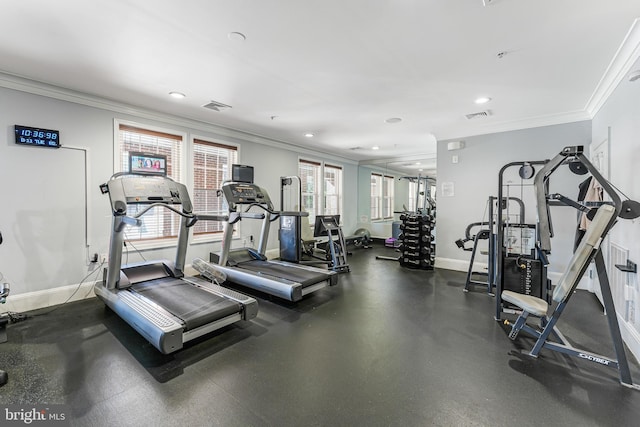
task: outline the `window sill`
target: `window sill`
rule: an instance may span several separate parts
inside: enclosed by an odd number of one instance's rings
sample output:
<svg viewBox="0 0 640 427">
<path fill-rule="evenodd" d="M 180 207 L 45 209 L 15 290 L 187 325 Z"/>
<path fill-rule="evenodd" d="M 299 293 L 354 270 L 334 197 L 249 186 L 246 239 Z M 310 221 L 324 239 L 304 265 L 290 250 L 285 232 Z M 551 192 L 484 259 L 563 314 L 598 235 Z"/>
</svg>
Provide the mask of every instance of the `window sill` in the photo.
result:
<svg viewBox="0 0 640 427">
<path fill-rule="evenodd" d="M 219 234 L 211 235 L 193 236 L 189 244 L 197 245 L 201 244 L 214 243 L 220 242 L 224 239 L 222 233 Z M 237 240 L 241 237 L 234 235 L 231 240 Z"/>
<path fill-rule="evenodd" d="M 170 239 L 161 239 L 155 240 L 126 242 L 125 250 L 129 252 L 158 250 L 177 246 L 177 238 L 172 238 Z M 210 236 L 204 236 L 192 237 L 189 243 L 191 245 L 207 244 L 220 242 L 224 239 L 221 233 L 220 235 Z M 232 240 L 236 241 L 241 238 L 238 236 L 233 236 Z"/>
<path fill-rule="evenodd" d="M 373 219 L 372 218 L 371 223 L 378 223 L 393 222 L 394 220 L 394 218 L 387 218 L 383 219 Z"/>
</svg>

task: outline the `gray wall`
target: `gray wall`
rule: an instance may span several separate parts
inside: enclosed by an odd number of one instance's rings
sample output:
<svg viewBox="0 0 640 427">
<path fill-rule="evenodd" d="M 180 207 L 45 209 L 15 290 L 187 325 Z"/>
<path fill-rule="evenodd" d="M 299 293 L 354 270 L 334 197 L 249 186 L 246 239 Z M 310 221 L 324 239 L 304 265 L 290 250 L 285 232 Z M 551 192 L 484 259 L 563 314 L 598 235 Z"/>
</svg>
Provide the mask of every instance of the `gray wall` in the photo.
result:
<svg viewBox="0 0 640 427">
<path fill-rule="evenodd" d="M 566 145 L 589 145 L 591 138 L 591 122 L 585 121 L 574 123 L 469 137 L 464 139 L 465 146 L 462 150 L 447 151 L 447 141 L 438 141 L 437 248 L 437 266 L 455 269 L 466 269 L 470 254 L 456 247 L 455 240 L 464 236 L 465 229 L 469 223 L 486 220 L 486 205 L 489 195 L 498 196 L 498 175 L 501 168 L 510 162 L 552 159 Z M 551 208 L 556 237 L 552 241 L 552 248 L 550 272 L 563 272 L 571 256 L 576 220 L 575 210 L 568 208 Z M 536 219 L 532 185 L 533 180 L 524 181 L 525 187 L 520 188 L 521 180 L 517 175 L 518 167 L 506 169 L 504 182 L 510 184 L 509 195 L 523 198 L 526 204 L 526 221 L 534 224 Z M 560 170 L 552 176 L 550 192 L 559 192 L 575 199 L 578 184 L 585 178 L 572 174 L 567 170 Z M 454 183 L 454 196 L 444 198 L 441 187 L 445 183 Z M 452 163 L 452 155 L 458 156 L 458 163 Z"/>
<path fill-rule="evenodd" d="M 279 177 L 283 175 L 297 175 L 297 166 L 300 153 L 284 144 L 268 141 L 263 144 L 254 142 L 258 137 L 243 139 L 241 134 L 231 135 L 222 129 L 173 117 L 137 110 L 107 102 L 104 109 L 6 88 L 0 88 L 0 166 L 0 193 L 4 201 L 0 213 L 0 228 L 5 240 L 0 247 L 0 270 L 11 283 L 13 295 L 76 284 L 96 266 L 88 264 L 88 253 L 107 253 L 109 240 L 110 212 L 107 196 L 101 195 L 97 187 L 113 174 L 114 119 L 133 121 L 142 124 L 170 129 L 191 134 L 240 145 L 240 162 L 255 166 L 256 181 L 268 190 L 275 205 L 279 208 Z M 89 212 L 87 220 L 89 248 L 85 248 L 85 190 L 84 151 L 65 149 L 50 149 L 19 146 L 14 143 L 13 124 L 60 130 L 62 145 L 86 148 L 89 154 L 88 168 Z M 302 156 L 326 161 L 343 166 L 345 203 L 343 219 L 345 233 L 354 232 L 357 219 L 357 165 L 307 150 Z M 208 258 L 208 252 L 220 250 L 220 243 L 190 244 L 187 256 L 187 263 L 196 257 Z M 174 247 L 143 251 L 147 259 L 174 258 Z M 242 224 L 241 236 L 258 235 L 260 229 L 258 221 Z M 278 248 L 277 226 L 272 226 L 269 249 Z M 129 262 L 141 259 L 136 253 L 130 253 Z M 101 101 L 88 98 L 91 105 L 101 105 Z M 243 243 L 241 238 L 234 246 Z"/>
<path fill-rule="evenodd" d="M 599 142 L 608 138 L 610 133 L 610 181 L 633 200 L 640 201 L 640 181 L 638 177 L 638 168 L 640 164 L 640 81 L 630 82 L 624 78 L 593 119 L 593 141 Z M 640 306 L 640 288 L 637 274 L 622 273 L 611 267 L 608 274 L 612 277 L 612 285 L 619 317 L 622 319 L 621 328 L 626 339 L 636 357 L 640 357 L 640 317 L 637 313 Z M 620 220 L 610 232 L 610 242 L 628 250 L 628 258 L 636 263 L 640 262 L 640 220 Z M 640 59 L 631 70 L 637 70 L 640 66 Z M 627 298 L 623 288 L 628 283 Z"/>
</svg>

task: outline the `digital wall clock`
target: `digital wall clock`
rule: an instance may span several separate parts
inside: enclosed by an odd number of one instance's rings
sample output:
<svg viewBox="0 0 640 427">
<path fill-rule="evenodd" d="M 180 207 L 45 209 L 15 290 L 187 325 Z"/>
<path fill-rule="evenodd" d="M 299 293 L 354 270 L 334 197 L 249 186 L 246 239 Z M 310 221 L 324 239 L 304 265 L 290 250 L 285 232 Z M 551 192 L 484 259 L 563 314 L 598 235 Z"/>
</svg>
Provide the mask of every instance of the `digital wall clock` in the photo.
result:
<svg viewBox="0 0 640 427">
<path fill-rule="evenodd" d="M 53 130 L 37 128 L 19 125 L 15 125 L 15 130 L 16 144 L 28 145 L 55 148 L 60 148 L 60 136 L 58 130 Z"/>
</svg>

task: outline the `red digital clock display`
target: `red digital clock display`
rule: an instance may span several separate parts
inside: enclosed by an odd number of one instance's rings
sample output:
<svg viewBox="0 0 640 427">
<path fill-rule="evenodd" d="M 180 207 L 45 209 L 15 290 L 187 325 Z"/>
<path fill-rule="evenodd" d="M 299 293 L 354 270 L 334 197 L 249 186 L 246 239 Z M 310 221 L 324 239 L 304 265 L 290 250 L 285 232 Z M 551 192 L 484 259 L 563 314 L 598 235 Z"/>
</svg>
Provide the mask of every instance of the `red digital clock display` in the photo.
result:
<svg viewBox="0 0 640 427">
<path fill-rule="evenodd" d="M 30 127 L 18 125 L 15 125 L 16 144 L 56 148 L 60 148 L 60 139 L 58 130 L 53 130 Z"/>
</svg>

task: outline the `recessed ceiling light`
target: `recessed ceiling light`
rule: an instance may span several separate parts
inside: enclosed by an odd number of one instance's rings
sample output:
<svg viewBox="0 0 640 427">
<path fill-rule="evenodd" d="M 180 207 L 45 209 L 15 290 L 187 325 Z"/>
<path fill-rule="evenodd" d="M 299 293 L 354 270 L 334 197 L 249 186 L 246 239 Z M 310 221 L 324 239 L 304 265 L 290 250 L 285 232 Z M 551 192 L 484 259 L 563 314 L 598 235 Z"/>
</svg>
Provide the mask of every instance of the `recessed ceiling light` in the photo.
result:
<svg viewBox="0 0 640 427">
<path fill-rule="evenodd" d="M 373 145 L 372 150 L 378 150 L 381 148 L 378 146 L 374 146 Z"/>
<path fill-rule="evenodd" d="M 420 172 L 421 172 L 424 170 L 421 168 L 417 170 Z"/>
<path fill-rule="evenodd" d="M 402 118 L 397 117 L 393 117 L 385 120 L 385 122 L 390 124 L 397 123 L 402 121 Z"/>
<path fill-rule="evenodd" d="M 305 133 L 304 136 L 308 138 L 311 138 L 315 135 L 312 133 Z"/>
<path fill-rule="evenodd" d="M 170 96 L 177 99 L 182 99 L 186 97 L 186 95 L 185 94 L 180 92 L 173 91 L 169 93 Z"/>
<path fill-rule="evenodd" d="M 243 42 L 246 40 L 246 36 L 242 33 L 238 32 L 229 32 L 228 35 L 229 40 L 241 42 Z"/>
<path fill-rule="evenodd" d="M 491 102 L 491 98 L 487 97 L 480 97 L 473 101 L 477 104 L 484 104 L 489 102 L 490 100 Z"/>
<path fill-rule="evenodd" d="M 416 162 L 415 165 L 419 165 L 422 163 L 420 162 Z"/>
</svg>

